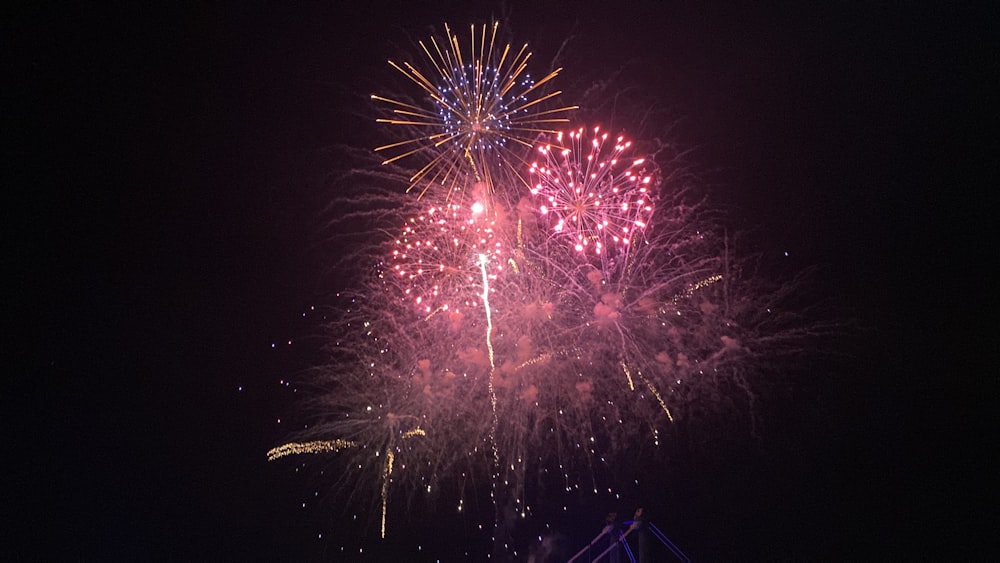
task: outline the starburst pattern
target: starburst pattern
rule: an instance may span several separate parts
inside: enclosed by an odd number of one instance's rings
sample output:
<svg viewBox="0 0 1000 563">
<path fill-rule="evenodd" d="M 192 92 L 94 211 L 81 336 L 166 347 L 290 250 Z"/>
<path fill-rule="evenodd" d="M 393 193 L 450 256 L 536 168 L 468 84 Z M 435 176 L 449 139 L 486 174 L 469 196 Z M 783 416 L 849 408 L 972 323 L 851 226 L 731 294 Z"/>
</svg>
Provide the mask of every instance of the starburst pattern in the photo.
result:
<svg viewBox="0 0 1000 563">
<path fill-rule="evenodd" d="M 655 187 L 644 158 L 625 158 L 632 143 L 620 135 L 608 143 L 609 134 L 595 127 L 589 141 L 584 139 L 584 128 L 566 134 L 560 133 L 555 137 L 556 145 L 547 143 L 538 145 L 537 150 L 544 160 L 541 164 L 534 162 L 528 167 L 532 183 L 531 194 L 537 196 L 539 212 L 545 216 L 554 234 L 566 237 L 577 252 L 585 254 L 626 253 L 629 246 L 636 242 L 647 225 L 653 211 L 652 192 Z M 569 147 L 559 146 L 566 141 Z"/>
<path fill-rule="evenodd" d="M 439 312 L 461 313 L 464 308 L 482 306 L 480 283 L 480 256 L 485 256 L 489 265 L 489 278 L 494 279 L 503 272 L 506 248 L 496 219 L 479 200 L 460 198 L 449 201 L 430 203 L 423 210 L 407 219 L 399 235 L 393 242 L 384 276 L 388 282 L 397 286 L 402 295 L 413 303 L 420 314 L 429 315 Z"/>
<path fill-rule="evenodd" d="M 526 43 L 519 49 L 512 49 L 510 44 L 500 45 L 497 40 L 498 22 L 492 28 L 471 26 L 468 50 L 464 50 L 458 36 L 445 24 L 445 40 L 434 37 L 419 44 L 429 66 L 423 69 L 407 62 L 399 63 L 390 60 L 389 64 L 419 88 L 426 101 L 409 102 L 374 94 L 372 99 L 391 108 L 391 117 L 379 118 L 379 122 L 405 127 L 410 137 L 375 149 L 389 155 L 383 163 L 389 163 L 408 157 L 422 158 L 420 167 L 409 179 L 409 189 L 417 188 L 420 194 L 437 185 L 447 192 L 471 178 L 493 190 L 497 174 L 504 169 L 513 172 L 519 169 L 520 148 L 530 146 L 537 134 L 551 131 L 552 125 L 567 122 L 565 114 L 576 106 L 548 107 L 559 91 L 545 92 L 544 86 L 559 74 L 561 69 L 554 70 L 536 81 L 526 71 L 531 54 Z"/>
</svg>

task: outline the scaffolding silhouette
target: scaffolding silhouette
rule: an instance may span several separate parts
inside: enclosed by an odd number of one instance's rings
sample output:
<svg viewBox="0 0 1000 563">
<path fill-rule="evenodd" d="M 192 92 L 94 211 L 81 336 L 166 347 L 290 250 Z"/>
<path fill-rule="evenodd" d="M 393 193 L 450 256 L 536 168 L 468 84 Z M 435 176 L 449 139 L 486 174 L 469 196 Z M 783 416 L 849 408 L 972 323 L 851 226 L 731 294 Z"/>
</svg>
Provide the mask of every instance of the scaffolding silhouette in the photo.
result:
<svg viewBox="0 0 1000 563">
<path fill-rule="evenodd" d="M 637 559 L 626 539 L 633 532 L 640 528 L 634 525 L 635 521 L 628 521 L 623 524 L 628 527 L 623 533 L 620 529 L 607 527 L 603 530 L 586 546 L 569 559 L 567 563 L 597 563 L 607 557 L 610 562 L 613 551 L 620 548 L 624 552 L 630 563 L 636 563 Z M 680 561 L 684 563 L 690 563 L 691 559 L 651 522 L 646 522 L 645 525 L 649 531 L 655 537 Z M 608 546 L 595 556 L 593 552 L 596 544 L 598 549 L 605 544 L 600 540 L 609 535 L 612 540 Z"/>
</svg>

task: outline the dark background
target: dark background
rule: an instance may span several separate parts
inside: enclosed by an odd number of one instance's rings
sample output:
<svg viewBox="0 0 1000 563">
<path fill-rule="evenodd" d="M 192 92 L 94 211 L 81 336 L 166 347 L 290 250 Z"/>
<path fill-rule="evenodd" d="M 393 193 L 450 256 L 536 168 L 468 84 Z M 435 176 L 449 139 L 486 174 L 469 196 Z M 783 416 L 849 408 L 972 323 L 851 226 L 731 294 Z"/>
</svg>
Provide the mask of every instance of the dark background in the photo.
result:
<svg viewBox="0 0 1000 563">
<path fill-rule="evenodd" d="M 385 60 L 447 21 L 458 29 L 502 15 L 516 40 L 531 42 L 539 72 L 571 36 L 561 88 L 575 79 L 628 69 L 630 79 L 676 116 L 674 133 L 707 171 L 713 199 L 731 210 L 731 225 L 751 232 L 755 251 L 786 259 L 780 269 L 819 268 L 817 293 L 850 328 L 831 361 L 776 392 L 765 406 L 767 433 L 758 443 L 700 449 L 674 464 L 658 492 L 647 491 L 653 520 L 695 560 L 996 557 L 997 494 L 980 476 L 995 474 L 988 402 L 995 366 L 980 368 L 980 361 L 996 356 L 991 280 L 997 253 L 987 240 L 996 174 L 996 110 L 988 106 L 993 51 L 986 49 L 994 9 L 771 6 L 739 9 L 635 3 L 520 2 L 472 10 L 463 1 L 372 5 L 288 7 L 273 3 L 112 7 L 16 5 L 3 8 L 4 264 L 5 291 L 2 389 L 3 481 L 0 558 L 7 560 L 298 560 L 334 558 L 342 544 L 357 545 L 350 522 L 331 522 L 324 507 L 300 508 L 315 482 L 263 457 L 289 431 L 277 419 L 294 416 L 295 382 L 315 362 L 320 311 L 341 282 L 329 266 L 337 250 L 322 238 L 335 145 L 372 146 L 380 140 L 365 99 L 388 74 Z M 404 530 L 384 544 L 365 539 L 369 557 L 463 559 L 443 520 L 436 539 Z M 570 519 L 555 520 L 572 554 L 596 533 L 607 507 L 583 505 Z"/>
</svg>

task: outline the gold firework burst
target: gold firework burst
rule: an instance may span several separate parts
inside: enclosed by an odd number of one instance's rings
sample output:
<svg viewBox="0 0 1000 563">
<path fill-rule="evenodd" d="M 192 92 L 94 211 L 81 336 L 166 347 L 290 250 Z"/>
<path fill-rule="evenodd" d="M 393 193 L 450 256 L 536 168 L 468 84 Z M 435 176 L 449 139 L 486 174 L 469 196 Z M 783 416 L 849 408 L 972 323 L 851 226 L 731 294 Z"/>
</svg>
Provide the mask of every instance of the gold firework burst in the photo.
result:
<svg viewBox="0 0 1000 563">
<path fill-rule="evenodd" d="M 546 109 L 548 102 L 559 95 L 560 91 L 545 92 L 543 87 L 559 74 L 562 69 L 556 69 L 535 82 L 526 71 L 531 54 L 526 44 L 514 51 L 509 43 L 501 47 L 497 42 L 498 23 L 494 23 L 491 30 L 484 24 L 478 32 L 475 25 L 471 26 L 468 56 L 463 51 L 457 35 L 445 24 L 446 41 L 431 37 L 428 43 L 418 42 L 430 66 L 423 71 L 406 62 L 400 64 L 390 60 L 390 65 L 419 87 L 426 104 L 412 103 L 373 94 L 371 99 L 389 105 L 392 115 L 377 122 L 408 127 L 413 137 L 374 149 L 387 155 L 383 165 L 413 156 L 421 158 L 421 166 L 409 179 L 409 190 L 417 189 L 421 195 L 433 186 L 452 191 L 474 182 L 483 183 L 492 194 L 496 175 L 504 171 L 520 179 L 520 152 L 531 147 L 537 134 L 550 133 L 552 124 L 567 122 L 566 113 L 578 106 L 568 106 Z"/>
</svg>

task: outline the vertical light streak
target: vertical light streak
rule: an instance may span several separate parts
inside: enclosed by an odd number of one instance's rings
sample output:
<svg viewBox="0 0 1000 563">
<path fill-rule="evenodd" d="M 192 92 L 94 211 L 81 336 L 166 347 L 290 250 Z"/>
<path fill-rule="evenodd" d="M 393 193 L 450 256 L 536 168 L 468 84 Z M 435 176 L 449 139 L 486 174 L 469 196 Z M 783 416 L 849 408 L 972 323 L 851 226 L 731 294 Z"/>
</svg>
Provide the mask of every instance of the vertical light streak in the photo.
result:
<svg viewBox="0 0 1000 563">
<path fill-rule="evenodd" d="M 381 520 L 381 538 L 385 540 L 386 530 L 386 518 L 388 494 L 388 489 L 389 479 L 393 471 L 394 455 L 390 448 L 386 448 L 386 464 L 383 473 L 383 480 L 381 492 L 382 501 Z"/>
<path fill-rule="evenodd" d="M 479 270 L 483 275 L 483 307 L 486 311 L 486 350 L 489 354 L 490 358 L 490 396 L 493 403 L 493 411 L 496 412 L 496 398 L 493 394 L 492 387 L 494 365 L 493 360 L 493 341 L 490 337 L 490 334 L 493 330 L 493 321 L 492 312 L 490 309 L 490 278 L 486 274 L 486 262 L 490 259 L 484 254 L 479 254 Z"/>
<path fill-rule="evenodd" d="M 388 496 L 388 488 L 394 465 L 394 455 L 392 451 L 392 444 L 390 443 L 386 448 L 386 464 L 383 473 L 383 479 L 381 491 L 382 502 L 381 523 L 381 536 L 384 540 L 386 533 L 386 520 Z M 426 432 L 418 427 L 402 433 L 401 439 L 406 439 L 416 436 L 426 436 Z M 389 417 L 394 416 L 390 412 Z"/>
<path fill-rule="evenodd" d="M 482 276 L 483 286 L 482 299 L 486 316 L 486 343 L 490 365 L 490 369 L 488 377 L 488 389 L 490 397 L 492 416 L 490 435 L 490 439 L 493 456 L 495 476 L 492 480 L 493 494 L 492 494 L 495 511 L 495 517 L 494 528 L 499 522 L 499 507 L 496 495 L 496 482 L 499 477 L 499 456 L 496 438 L 498 424 L 497 409 L 496 411 L 497 401 L 494 383 L 495 367 L 494 352 L 491 339 L 492 325 L 491 308 L 489 302 L 489 285 L 486 265 L 489 257 L 485 254 L 479 254 L 479 264 Z"/>
</svg>

